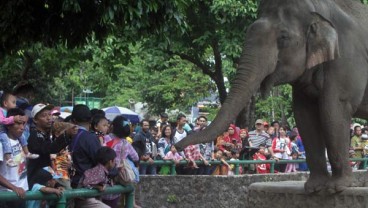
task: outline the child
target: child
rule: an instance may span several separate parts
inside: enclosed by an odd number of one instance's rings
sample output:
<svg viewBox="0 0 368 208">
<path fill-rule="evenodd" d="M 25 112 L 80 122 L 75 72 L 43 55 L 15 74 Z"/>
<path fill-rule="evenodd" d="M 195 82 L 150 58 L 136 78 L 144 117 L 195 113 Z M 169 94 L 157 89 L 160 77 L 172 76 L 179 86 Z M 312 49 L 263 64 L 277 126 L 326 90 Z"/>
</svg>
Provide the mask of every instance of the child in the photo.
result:
<svg viewBox="0 0 368 208">
<path fill-rule="evenodd" d="M 94 168 L 89 169 L 84 172 L 83 176 L 80 181 L 78 187 L 93 188 L 97 189 L 101 192 L 103 192 L 107 185 L 113 185 L 112 180 L 108 177 L 109 173 L 115 166 L 115 160 L 116 154 L 114 150 L 108 147 L 101 147 L 96 154 L 96 159 L 98 163 Z M 76 207 L 89 207 L 91 206 L 105 208 L 112 207 L 116 207 L 119 199 L 109 202 L 109 206 L 95 198 L 88 198 L 86 199 L 80 199 L 76 200 Z"/>
<path fill-rule="evenodd" d="M 259 149 L 253 156 L 253 160 L 267 160 L 265 153 L 265 146 L 261 144 L 259 147 Z M 270 173 L 270 164 L 256 164 L 256 170 L 258 174 L 261 174 Z"/>
<path fill-rule="evenodd" d="M 177 151 L 174 145 L 171 145 L 170 150 L 164 157 L 163 160 L 169 160 L 173 161 L 177 166 L 179 164 L 180 160 L 183 160 L 183 158 Z M 169 165 L 165 165 L 161 167 L 160 172 L 161 175 L 168 175 L 170 172 L 170 167 Z M 176 172 L 172 174 L 175 175 L 176 175 Z"/>
<path fill-rule="evenodd" d="M 359 162 L 357 161 L 350 161 L 349 163 L 352 168 L 352 170 L 358 170 L 359 164 Z M 350 149 L 349 152 L 349 158 L 355 158 L 355 153 L 354 149 Z"/>
<path fill-rule="evenodd" d="M 231 161 L 239 161 L 239 153 L 237 149 L 232 149 L 231 152 L 231 156 L 232 156 L 230 160 Z M 235 166 L 236 165 L 232 164 L 231 163 L 230 168 L 228 172 L 228 175 L 234 175 Z M 242 167 L 240 166 L 238 166 L 239 170 L 239 174 L 242 174 Z"/>
<path fill-rule="evenodd" d="M 285 170 L 286 173 L 297 172 L 297 165 L 299 164 L 295 163 L 288 163 Z M 300 154 L 296 151 L 292 151 L 291 155 L 291 159 L 293 160 L 297 160 L 298 158 L 298 154 Z"/>
<path fill-rule="evenodd" d="M 64 189 L 54 180 L 60 177 L 57 175 L 53 175 L 44 168 L 45 169 L 40 169 L 35 175 L 35 183 L 33 186 L 31 191 L 39 191 L 43 193 L 44 194 L 56 194 L 59 198 L 62 194 Z M 29 200 L 25 203 L 27 208 L 31 208 L 48 207 L 47 202 L 43 200 Z"/>
<path fill-rule="evenodd" d="M 220 149 L 216 149 L 218 150 L 215 150 L 215 159 L 218 160 L 219 160 L 223 163 L 220 165 L 216 166 L 216 168 L 212 175 L 228 175 L 228 170 L 230 169 L 230 165 L 226 162 L 226 155 L 225 157 L 223 153 Z"/>
<path fill-rule="evenodd" d="M 106 146 L 104 144 L 104 137 L 107 133 L 109 129 L 109 123 L 107 119 L 104 115 L 98 114 L 92 118 L 91 124 L 91 128 L 93 132 L 94 131 L 98 138 L 102 146 Z"/>
<path fill-rule="evenodd" d="M 0 120 L 0 131 L 3 132 L 5 131 L 4 125 L 7 125 L 15 123 L 23 122 L 27 122 L 27 116 L 19 116 L 21 115 L 7 117 L 7 114 L 8 110 L 16 107 L 16 97 L 13 95 L 9 93 L 6 92 L 2 94 L 1 99 Z M 1 139 L 0 141 L 3 147 L 4 156 L 4 160 L 8 166 L 13 167 L 17 166 L 11 158 L 11 150 L 10 141 L 5 139 Z M 38 154 L 32 154 L 28 151 L 27 142 L 24 136 L 20 137 L 19 141 L 22 147 L 23 151 L 27 158 L 34 159 L 38 158 Z"/>
</svg>

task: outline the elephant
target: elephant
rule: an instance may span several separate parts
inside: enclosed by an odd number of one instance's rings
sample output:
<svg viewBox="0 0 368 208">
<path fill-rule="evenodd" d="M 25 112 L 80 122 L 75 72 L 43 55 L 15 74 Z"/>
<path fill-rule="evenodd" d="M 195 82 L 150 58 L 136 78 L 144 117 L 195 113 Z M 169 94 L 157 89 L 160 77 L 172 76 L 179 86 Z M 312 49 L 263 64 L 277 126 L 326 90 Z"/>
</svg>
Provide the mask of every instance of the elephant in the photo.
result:
<svg viewBox="0 0 368 208">
<path fill-rule="evenodd" d="M 226 129 L 244 107 L 254 93 L 259 88 L 264 95 L 274 86 L 289 83 L 292 87 L 294 117 L 305 146 L 310 175 L 304 185 L 304 189 L 308 193 L 324 192 L 331 193 L 341 192 L 347 188 L 355 185 L 352 176 L 348 153 L 350 141 L 350 124 L 352 117 L 368 118 L 368 92 L 367 88 L 368 74 L 368 7 L 356 0 L 262 0 L 259 5 L 258 19 L 247 28 L 243 50 L 239 60 L 236 76 L 226 99 L 212 123 L 205 130 L 190 135 L 176 144 L 177 149 L 181 150 L 191 144 L 203 143 L 212 141 Z M 332 172 L 328 173 L 325 153 L 326 149 Z"/>
</svg>

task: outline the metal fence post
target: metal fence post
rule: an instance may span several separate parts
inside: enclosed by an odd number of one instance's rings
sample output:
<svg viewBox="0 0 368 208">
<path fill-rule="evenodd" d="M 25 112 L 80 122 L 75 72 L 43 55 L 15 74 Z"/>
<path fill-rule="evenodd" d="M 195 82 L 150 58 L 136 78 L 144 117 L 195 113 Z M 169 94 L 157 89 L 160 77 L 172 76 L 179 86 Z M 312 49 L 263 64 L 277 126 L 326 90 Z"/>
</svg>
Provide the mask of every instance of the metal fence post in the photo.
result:
<svg viewBox="0 0 368 208">
<path fill-rule="evenodd" d="M 66 208 L 67 200 L 65 194 L 62 194 L 61 198 L 58 200 L 56 208 Z"/>
<path fill-rule="evenodd" d="M 125 207 L 126 208 L 132 208 L 134 207 L 134 203 L 135 199 L 134 200 L 135 196 L 134 191 L 131 192 L 130 191 L 127 195 L 126 193 L 126 197 L 125 204 L 126 202 Z"/>
</svg>

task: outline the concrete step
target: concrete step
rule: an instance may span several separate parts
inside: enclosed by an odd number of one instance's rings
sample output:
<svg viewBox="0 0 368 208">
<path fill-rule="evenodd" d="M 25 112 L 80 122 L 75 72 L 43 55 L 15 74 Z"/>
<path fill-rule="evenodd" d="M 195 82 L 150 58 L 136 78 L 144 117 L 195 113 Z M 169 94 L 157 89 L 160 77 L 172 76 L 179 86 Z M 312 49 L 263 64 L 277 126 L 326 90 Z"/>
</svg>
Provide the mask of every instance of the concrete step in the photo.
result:
<svg viewBox="0 0 368 208">
<path fill-rule="evenodd" d="M 368 187 L 352 187 L 347 189 L 342 192 L 335 194 L 319 193 L 321 194 L 306 194 L 304 190 L 304 181 L 283 181 L 281 182 L 262 182 L 254 183 L 249 186 L 249 192 L 248 203 L 249 207 L 260 208 L 290 208 L 342 208 L 368 208 Z"/>
</svg>

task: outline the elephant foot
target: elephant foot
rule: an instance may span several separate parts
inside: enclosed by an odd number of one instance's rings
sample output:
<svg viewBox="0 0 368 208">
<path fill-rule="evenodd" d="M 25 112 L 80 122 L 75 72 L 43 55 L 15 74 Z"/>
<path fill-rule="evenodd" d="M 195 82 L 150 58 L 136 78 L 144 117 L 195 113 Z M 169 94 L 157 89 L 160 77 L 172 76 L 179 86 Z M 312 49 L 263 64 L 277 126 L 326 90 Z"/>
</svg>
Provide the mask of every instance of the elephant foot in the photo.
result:
<svg viewBox="0 0 368 208">
<path fill-rule="evenodd" d="M 304 188 L 307 194 L 310 194 L 317 193 L 326 188 L 326 184 L 329 179 L 329 176 L 321 175 L 317 176 L 312 177 L 311 175 L 304 185 Z"/>
<path fill-rule="evenodd" d="M 338 193 L 343 191 L 348 188 L 357 185 L 353 183 L 353 179 L 351 175 L 345 175 L 347 176 L 335 177 L 331 177 L 329 181 L 328 181 L 326 185 L 326 189 L 327 193 L 332 194 Z"/>
</svg>

